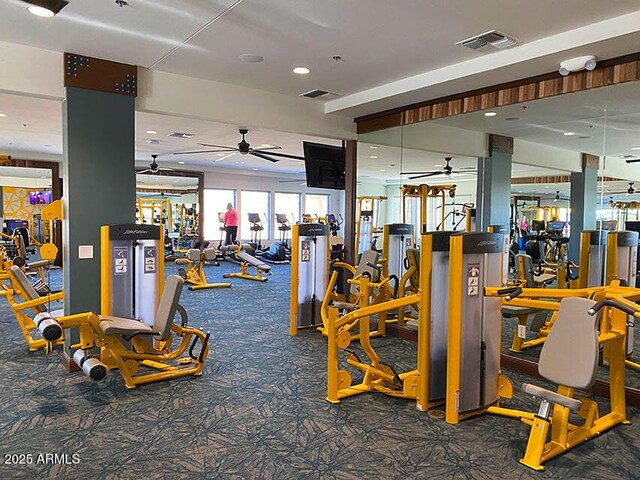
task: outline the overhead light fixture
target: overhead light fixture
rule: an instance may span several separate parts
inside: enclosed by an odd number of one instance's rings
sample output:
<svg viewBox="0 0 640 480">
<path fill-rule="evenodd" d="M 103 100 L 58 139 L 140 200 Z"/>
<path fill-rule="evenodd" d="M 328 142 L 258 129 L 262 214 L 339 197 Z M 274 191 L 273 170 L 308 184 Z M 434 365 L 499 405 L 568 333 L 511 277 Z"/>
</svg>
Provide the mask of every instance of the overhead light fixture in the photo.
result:
<svg viewBox="0 0 640 480">
<path fill-rule="evenodd" d="M 6 118 L 7 116 L 6 114 L 2 113 L 0 113 L 0 118 Z"/>
<path fill-rule="evenodd" d="M 435 167 L 443 167 L 443 164 L 435 164 Z"/>
<path fill-rule="evenodd" d="M 44 147 L 49 148 L 55 148 L 55 145 L 51 144 L 45 144 Z"/>
<path fill-rule="evenodd" d="M 27 7 L 28 12 L 36 16 L 47 18 L 53 17 L 63 9 L 67 4 L 68 6 L 68 1 L 62 0 L 23 0 L 27 3 L 31 4 L 31 6 Z"/>
<path fill-rule="evenodd" d="M 497 113 L 495 112 L 485 112 L 484 115 L 486 117 L 493 117 L 497 115 Z"/>
<path fill-rule="evenodd" d="M 215 155 L 219 156 L 223 156 L 226 154 L 224 153 L 218 153 Z"/>
<path fill-rule="evenodd" d="M 596 57 L 592 55 L 587 55 L 566 60 L 560 63 L 559 73 L 563 76 L 567 76 L 571 73 L 578 72 L 582 70 L 594 70 L 597 65 Z"/>
<path fill-rule="evenodd" d="M 385 169 L 380 169 L 380 172 L 384 172 L 387 170 Z"/>
<path fill-rule="evenodd" d="M 157 131 L 153 130 L 148 130 L 147 129 L 146 134 L 152 135 L 156 135 L 157 133 Z"/>
<path fill-rule="evenodd" d="M 258 171 L 258 168 L 252 168 L 253 171 Z"/>
<path fill-rule="evenodd" d="M 379 157 L 376 155 L 372 155 L 368 158 L 372 159 L 376 159 Z"/>
<path fill-rule="evenodd" d="M 381 147 L 378 145 L 370 145 L 369 148 L 372 149 L 378 149 Z"/>
<path fill-rule="evenodd" d="M 248 63 L 260 63 L 264 61 L 264 57 L 259 55 L 253 54 L 242 54 L 237 57 L 242 61 Z"/>
<path fill-rule="evenodd" d="M 575 135 L 575 132 L 564 132 L 563 135 L 566 136 L 571 136 Z"/>
<path fill-rule="evenodd" d="M 636 151 L 640 150 L 640 147 L 631 147 L 631 150 Z M 1 113 L 0 116 L 2 116 Z"/>
<path fill-rule="evenodd" d="M 294 67 L 292 71 L 297 74 L 301 75 L 305 75 L 310 73 L 310 69 L 306 67 L 300 66 L 296 66 L 298 67 Z"/>
<path fill-rule="evenodd" d="M 183 165 L 186 163 L 183 161 L 178 161 L 178 164 Z"/>
</svg>

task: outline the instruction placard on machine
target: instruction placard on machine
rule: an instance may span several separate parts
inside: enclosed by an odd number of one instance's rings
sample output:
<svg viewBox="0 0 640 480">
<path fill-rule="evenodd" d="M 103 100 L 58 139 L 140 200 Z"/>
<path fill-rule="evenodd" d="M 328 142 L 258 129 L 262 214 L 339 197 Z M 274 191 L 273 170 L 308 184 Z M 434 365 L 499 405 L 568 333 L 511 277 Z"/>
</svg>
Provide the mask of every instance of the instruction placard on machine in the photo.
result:
<svg viewBox="0 0 640 480">
<path fill-rule="evenodd" d="M 122 275 L 127 273 L 128 251 L 128 247 L 114 247 L 114 273 L 117 275 Z"/>
<path fill-rule="evenodd" d="M 311 242 L 309 241 L 302 241 L 301 244 L 301 262 L 310 262 L 311 258 Z"/>
<path fill-rule="evenodd" d="M 479 275 L 480 271 L 479 264 L 468 264 L 467 287 L 467 296 L 479 296 Z"/>
<path fill-rule="evenodd" d="M 144 247 L 144 273 L 152 273 L 156 272 L 156 247 Z"/>
</svg>

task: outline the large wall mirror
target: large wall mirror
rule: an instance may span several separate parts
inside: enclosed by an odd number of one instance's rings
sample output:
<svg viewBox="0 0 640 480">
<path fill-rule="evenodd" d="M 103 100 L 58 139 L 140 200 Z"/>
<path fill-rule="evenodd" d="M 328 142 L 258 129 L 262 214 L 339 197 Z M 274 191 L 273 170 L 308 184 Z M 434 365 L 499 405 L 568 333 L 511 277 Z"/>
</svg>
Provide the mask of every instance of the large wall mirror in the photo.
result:
<svg viewBox="0 0 640 480">
<path fill-rule="evenodd" d="M 605 231 L 636 229 L 638 224 L 627 223 L 640 219 L 640 82 L 631 82 L 567 94 L 386 129 L 360 135 L 358 149 L 358 197 L 382 198 L 372 228 L 374 237 L 384 224 L 399 222 L 403 219 L 402 186 L 420 184 L 435 186 L 456 185 L 456 197 L 446 197 L 443 204 L 439 198 L 429 199 L 425 229 L 466 230 L 468 217 L 477 205 L 478 166 L 488 155 L 490 134 L 513 138 L 510 188 L 509 229 L 514 252 L 543 255 L 550 264 L 568 256 L 578 264 L 581 224 L 588 230 Z M 534 343 L 550 314 L 543 312 L 529 318 L 525 329 L 518 328 L 518 318 L 504 318 L 502 333 L 503 365 L 527 373 L 536 373 L 541 346 Z M 584 194 L 583 204 L 589 206 L 580 219 L 572 215 L 572 173 L 583 172 L 584 168 L 592 169 Z M 556 227 L 558 237 L 573 237 L 571 243 L 547 241 L 542 248 L 531 240 L 551 226 Z M 640 371 L 626 368 L 626 381 L 629 393 L 640 400 Z M 605 259 L 602 254 L 594 259 L 590 268 L 595 276 L 604 277 Z M 635 350 L 632 356 L 637 363 L 640 358 L 640 327 L 633 331 Z M 404 219 L 420 228 L 415 212 L 405 205 Z M 608 368 L 600 367 L 598 377 L 601 385 L 608 383 Z M 571 275 L 578 276 L 579 270 L 572 270 Z M 512 264 L 512 275 L 517 266 Z"/>
</svg>

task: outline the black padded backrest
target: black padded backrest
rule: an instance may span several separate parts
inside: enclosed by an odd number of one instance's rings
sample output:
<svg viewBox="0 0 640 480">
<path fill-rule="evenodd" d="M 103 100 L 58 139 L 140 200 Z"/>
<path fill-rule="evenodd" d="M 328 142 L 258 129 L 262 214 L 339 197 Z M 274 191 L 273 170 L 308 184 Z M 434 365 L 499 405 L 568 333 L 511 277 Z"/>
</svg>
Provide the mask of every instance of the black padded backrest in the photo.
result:
<svg viewBox="0 0 640 480">
<path fill-rule="evenodd" d="M 166 278 L 163 291 L 160 300 L 156 313 L 153 325 L 153 330 L 160 333 L 160 341 L 167 341 L 180 298 L 184 282 L 183 278 L 177 275 L 171 275 Z"/>
<path fill-rule="evenodd" d="M 27 276 L 18 266 L 14 265 L 10 267 L 10 275 L 11 281 L 17 283 L 27 296 L 27 300 L 34 300 L 40 298 L 39 294 L 37 293 L 35 289 L 32 285 Z M 47 312 L 47 309 L 45 305 L 39 305 L 35 307 L 39 312 Z"/>
<path fill-rule="evenodd" d="M 598 327 L 600 315 L 591 316 L 586 312 L 597 303 L 593 300 L 576 297 L 570 297 L 562 299 L 556 320 L 548 335 L 540 354 L 538 368 L 540 374 L 546 379 L 563 386 L 584 390 L 590 388 L 595 380 L 599 354 Z"/>
<path fill-rule="evenodd" d="M 521 280 L 525 280 L 527 288 L 535 288 L 535 282 L 533 272 L 533 264 L 531 256 L 524 254 L 520 254 L 516 256 L 519 274 L 520 274 Z"/>
</svg>

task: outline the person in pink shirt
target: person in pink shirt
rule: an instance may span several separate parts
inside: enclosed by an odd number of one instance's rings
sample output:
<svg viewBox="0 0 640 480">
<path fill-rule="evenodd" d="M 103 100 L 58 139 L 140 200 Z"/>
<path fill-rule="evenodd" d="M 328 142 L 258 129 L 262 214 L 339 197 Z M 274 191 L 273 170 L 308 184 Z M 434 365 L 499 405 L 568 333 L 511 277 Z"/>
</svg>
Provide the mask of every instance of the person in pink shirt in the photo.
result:
<svg viewBox="0 0 640 480">
<path fill-rule="evenodd" d="M 227 203 L 227 210 L 224 217 L 224 222 L 226 233 L 225 245 L 229 245 L 235 243 L 237 238 L 238 224 L 238 213 L 233 207 L 233 203 Z"/>
</svg>

